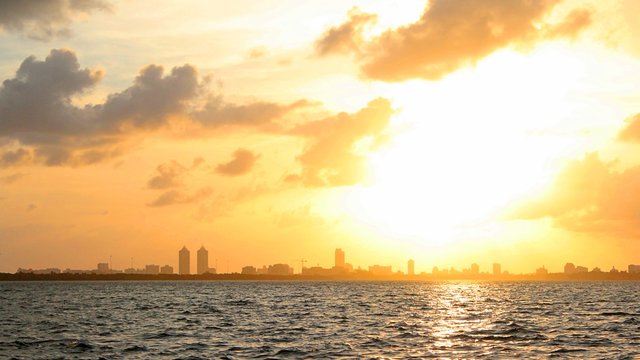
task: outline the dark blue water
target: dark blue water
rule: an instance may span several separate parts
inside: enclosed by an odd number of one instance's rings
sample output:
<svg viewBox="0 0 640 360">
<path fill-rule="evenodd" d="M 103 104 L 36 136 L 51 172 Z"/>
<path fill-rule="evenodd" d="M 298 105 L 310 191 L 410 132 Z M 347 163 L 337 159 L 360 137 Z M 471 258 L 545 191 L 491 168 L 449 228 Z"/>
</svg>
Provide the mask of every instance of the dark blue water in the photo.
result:
<svg viewBox="0 0 640 360">
<path fill-rule="evenodd" d="M 0 283 L 0 358 L 36 359 L 69 358 L 294 358 L 366 357 L 415 358 L 436 357 L 461 358 L 567 357 L 584 358 L 640 358 L 640 282 L 564 282 L 464 283 L 317 282 L 50 282 Z"/>
</svg>

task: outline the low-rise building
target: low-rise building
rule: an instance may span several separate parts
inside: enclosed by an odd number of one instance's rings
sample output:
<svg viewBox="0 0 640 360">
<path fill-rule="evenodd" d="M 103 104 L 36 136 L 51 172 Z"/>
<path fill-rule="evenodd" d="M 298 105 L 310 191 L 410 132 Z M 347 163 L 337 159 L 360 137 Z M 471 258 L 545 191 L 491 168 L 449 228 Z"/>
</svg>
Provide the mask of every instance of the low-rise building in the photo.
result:
<svg viewBox="0 0 640 360">
<path fill-rule="evenodd" d="M 144 273 L 147 274 L 154 275 L 158 275 L 160 272 L 160 266 L 158 265 L 151 264 L 149 265 L 145 265 Z"/>
<path fill-rule="evenodd" d="M 293 268 L 291 267 L 287 264 L 273 264 L 268 267 L 268 274 L 273 275 L 292 275 L 293 273 Z"/>
<path fill-rule="evenodd" d="M 371 265 L 373 266 L 369 266 L 369 272 L 373 275 L 392 275 L 392 266 L 391 266 Z"/>
<path fill-rule="evenodd" d="M 253 266 L 244 266 L 241 271 L 241 274 L 248 275 L 253 275 L 257 274 L 257 269 Z"/>
</svg>

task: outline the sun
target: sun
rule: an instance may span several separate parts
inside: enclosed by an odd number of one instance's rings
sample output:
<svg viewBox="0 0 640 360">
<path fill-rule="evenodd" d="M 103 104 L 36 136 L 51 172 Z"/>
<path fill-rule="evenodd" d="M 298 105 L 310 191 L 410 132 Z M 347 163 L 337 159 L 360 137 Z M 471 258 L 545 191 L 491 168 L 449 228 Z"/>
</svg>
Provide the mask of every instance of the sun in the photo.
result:
<svg viewBox="0 0 640 360">
<path fill-rule="evenodd" d="M 570 89 L 559 85 L 548 91 L 548 78 L 556 76 L 571 77 L 572 73 L 548 74 L 530 72 L 517 79 L 511 78 L 522 68 L 530 68 L 525 57 L 509 53 L 498 55 L 473 71 L 455 75 L 439 83 L 437 88 L 425 82 L 412 82 L 395 86 L 389 95 L 401 110 L 393 120 L 395 128 L 400 129 L 394 136 L 391 144 L 369 155 L 371 173 L 370 182 L 351 191 L 347 204 L 350 213 L 357 219 L 388 235 L 399 237 L 421 238 L 428 243 L 447 243 L 460 237 L 461 232 L 473 237 L 473 229 L 502 221 L 506 211 L 519 201 L 537 196 L 547 188 L 563 164 L 563 159 L 584 150 L 579 137 L 546 131 L 546 125 L 552 125 L 567 112 L 565 98 Z M 556 55 L 543 55 L 542 60 L 552 61 Z"/>
<path fill-rule="evenodd" d="M 529 148 L 521 142 L 519 151 L 503 151 L 515 147 L 517 139 L 506 139 L 496 138 L 488 144 L 470 137 L 461 140 L 460 144 L 446 144 L 433 138 L 427 142 L 429 136 L 416 132 L 398 137 L 396 146 L 370 156 L 372 180 L 369 185 L 353 190 L 350 200 L 350 210 L 359 219 L 374 225 L 385 233 L 398 237 L 420 237 L 432 243 L 453 241 L 460 230 L 465 230 L 497 220 L 503 210 L 513 202 L 540 189 L 548 180 L 544 159 L 538 157 L 533 145 Z"/>
</svg>

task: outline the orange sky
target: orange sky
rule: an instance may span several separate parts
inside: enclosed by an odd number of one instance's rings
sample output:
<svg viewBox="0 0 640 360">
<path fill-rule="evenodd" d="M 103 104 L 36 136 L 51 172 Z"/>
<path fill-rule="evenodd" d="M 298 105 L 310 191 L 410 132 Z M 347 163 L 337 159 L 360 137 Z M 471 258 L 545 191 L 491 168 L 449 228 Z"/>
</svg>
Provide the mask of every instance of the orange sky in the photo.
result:
<svg viewBox="0 0 640 360">
<path fill-rule="evenodd" d="M 494 261 L 512 273 L 531 272 L 541 265 L 558 272 L 567 261 L 604 270 L 640 262 L 640 201 L 635 197 L 640 187 L 640 26 L 632 14 L 640 12 L 638 1 L 443 1 L 248 1 L 97 1 L 80 3 L 58 0 L 40 3 L 18 2 L 0 5 L 0 243 L 0 272 L 13 272 L 19 267 L 93 268 L 111 256 L 115 269 L 148 264 L 177 265 L 177 252 L 184 244 L 193 251 L 204 244 L 219 272 L 240 271 L 242 266 L 281 263 L 332 266 L 334 248 L 341 247 L 354 267 L 381 264 L 404 270 L 407 259 L 416 259 L 416 272 L 430 271 L 433 266 L 463 268 L 476 261 L 487 272 Z"/>
</svg>

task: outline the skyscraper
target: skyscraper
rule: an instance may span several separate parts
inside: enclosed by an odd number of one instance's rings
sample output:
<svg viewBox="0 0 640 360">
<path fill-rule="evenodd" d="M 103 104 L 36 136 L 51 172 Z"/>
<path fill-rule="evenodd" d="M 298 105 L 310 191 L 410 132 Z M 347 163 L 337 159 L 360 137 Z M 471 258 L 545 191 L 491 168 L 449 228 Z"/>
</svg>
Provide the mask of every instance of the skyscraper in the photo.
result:
<svg viewBox="0 0 640 360">
<path fill-rule="evenodd" d="M 179 251 L 179 274 L 182 275 L 186 275 L 190 274 L 190 253 L 186 246 L 182 246 L 184 247 Z"/>
<path fill-rule="evenodd" d="M 343 250 L 339 248 L 338 247 L 335 251 L 335 267 L 338 268 L 344 268 L 345 266 L 345 254 Z"/>
<path fill-rule="evenodd" d="M 209 271 L 208 260 L 208 251 L 203 247 L 205 246 L 201 246 L 201 247 L 197 252 L 197 273 L 199 274 L 203 274 Z"/>
<path fill-rule="evenodd" d="M 408 260 L 407 269 L 408 270 L 407 273 L 409 275 L 415 275 L 415 268 L 414 270 L 415 263 L 413 259 L 409 259 L 411 260 Z"/>
<path fill-rule="evenodd" d="M 479 265 L 475 263 L 471 264 L 471 267 L 470 272 L 473 274 L 479 274 Z"/>
<path fill-rule="evenodd" d="M 494 263 L 493 266 L 493 275 L 500 275 L 501 273 L 501 264 L 497 263 Z"/>
</svg>

